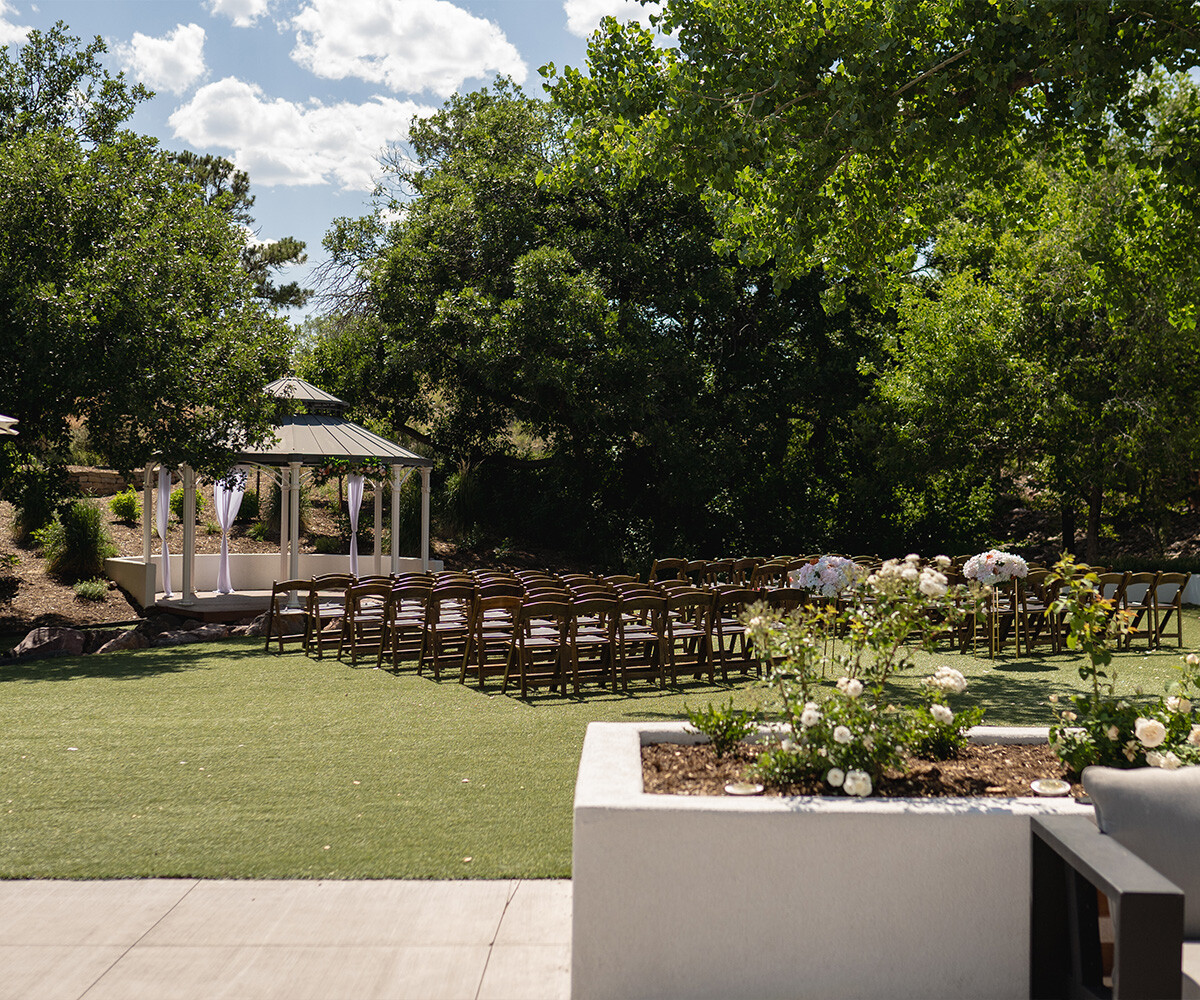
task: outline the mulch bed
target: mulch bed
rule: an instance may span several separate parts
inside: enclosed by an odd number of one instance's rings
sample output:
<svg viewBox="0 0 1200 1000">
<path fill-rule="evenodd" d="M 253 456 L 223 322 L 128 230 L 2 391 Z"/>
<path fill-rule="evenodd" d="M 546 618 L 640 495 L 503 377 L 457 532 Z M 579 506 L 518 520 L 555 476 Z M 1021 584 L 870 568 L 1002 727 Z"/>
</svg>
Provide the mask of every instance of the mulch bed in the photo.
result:
<svg viewBox="0 0 1200 1000">
<path fill-rule="evenodd" d="M 1069 779 L 1066 766 L 1053 755 L 1048 745 L 968 745 L 957 758 L 940 762 L 909 758 L 907 774 L 889 770 L 872 794 L 881 797 L 932 797 L 967 796 L 1015 797 L 1033 795 L 1029 782 L 1041 778 Z M 663 743 L 642 747 L 644 791 L 657 794 L 724 795 L 726 783 L 748 780 L 749 767 L 757 760 L 760 749 L 744 743 L 723 759 L 717 757 L 710 744 L 686 745 Z M 765 788 L 765 795 L 842 795 L 822 780 Z M 1082 786 L 1075 782 L 1070 793 L 1076 797 L 1083 796 Z"/>
</svg>

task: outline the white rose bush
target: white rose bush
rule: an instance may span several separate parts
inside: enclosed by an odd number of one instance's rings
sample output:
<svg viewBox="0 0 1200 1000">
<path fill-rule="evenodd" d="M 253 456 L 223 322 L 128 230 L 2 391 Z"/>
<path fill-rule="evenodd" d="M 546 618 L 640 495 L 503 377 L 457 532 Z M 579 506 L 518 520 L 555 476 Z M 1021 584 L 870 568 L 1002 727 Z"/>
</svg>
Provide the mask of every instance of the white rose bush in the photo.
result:
<svg viewBox="0 0 1200 1000">
<path fill-rule="evenodd" d="M 1193 693 L 1200 688 L 1200 657 L 1189 653 L 1180 667 L 1181 675 L 1163 697 L 1118 697 L 1115 692 L 1116 674 L 1111 668 L 1112 652 L 1107 648 L 1110 616 L 1123 628 L 1120 618 L 1112 615 L 1112 602 L 1099 595 L 1097 575 L 1081 569 L 1067 556 L 1054 567 L 1062 585 L 1054 610 L 1063 613 L 1069 630 L 1068 647 L 1082 651 L 1088 659 L 1078 668 L 1080 678 L 1091 683 L 1091 691 L 1062 698 L 1050 697 L 1055 722 L 1050 729 L 1050 744 L 1056 755 L 1077 775 L 1090 764 L 1126 768 L 1147 766 L 1169 768 L 1200 764 L 1200 722 L 1194 714 Z"/>
<path fill-rule="evenodd" d="M 965 731 L 983 715 L 978 708 L 954 711 L 952 704 L 966 689 L 966 678 L 952 667 L 940 667 L 904 705 L 889 681 L 898 673 L 911 668 L 915 649 L 933 650 L 937 641 L 950 633 L 965 613 L 965 606 L 982 598 L 982 591 L 950 586 L 945 573 L 951 561 L 943 556 L 926 563 L 915 553 L 902 560 L 890 560 L 870 576 L 846 574 L 838 605 L 810 604 L 780 620 L 763 606 L 748 609 L 743 621 L 759 656 L 769 665 L 765 683 L 775 696 L 783 723 L 768 740 L 755 768 L 756 780 L 776 785 L 820 779 L 830 792 L 861 798 L 872 794 L 886 768 L 903 769 L 905 754 L 950 756 L 965 740 Z M 841 638 L 836 643 L 826 641 L 830 634 Z"/>
</svg>

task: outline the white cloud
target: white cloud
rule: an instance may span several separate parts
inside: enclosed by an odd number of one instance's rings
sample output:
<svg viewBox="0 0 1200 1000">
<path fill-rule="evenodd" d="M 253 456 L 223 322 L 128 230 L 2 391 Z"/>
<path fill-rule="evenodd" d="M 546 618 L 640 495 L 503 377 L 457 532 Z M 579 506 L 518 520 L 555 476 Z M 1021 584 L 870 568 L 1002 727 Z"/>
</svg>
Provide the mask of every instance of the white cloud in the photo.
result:
<svg viewBox="0 0 1200 1000">
<path fill-rule="evenodd" d="M 331 79 L 354 77 L 386 85 L 395 92 L 417 93 L 428 90 L 445 98 L 461 87 L 466 79 L 506 74 L 521 84 L 527 76 L 527 67 L 497 24 L 473 15 L 445 0 L 309 0 L 292 22 L 297 34 L 292 59 L 318 76 Z"/>
<path fill-rule="evenodd" d="M 205 6 L 213 16 L 220 14 L 228 17 L 235 26 L 244 28 L 253 26 L 261 16 L 267 13 L 269 5 L 269 0 L 206 0 Z"/>
<path fill-rule="evenodd" d="M 181 93 L 205 75 L 204 46 L 206 34 L 203 28 L 193 23 L 177 25 L 173 32 L 161 38 L 154 38 L 135 31 L 131 43 L 114 46 L 115 55 L 132 75 L 153 89 Z"/>
<path fill-rule="evenodd" d="M 27 39 L 32 26 L 23 26 L 14 24 L 9 20 L 9 16 L 17 14 L 16 8 L 6 0 L 0 0 L 0 46 L 11 45 L 23 45 Z"/>
<path fill-rule="evenodd" d="M 643 5 L 635 0 L 564 0 L 563 9 L 567 16 L 567 27 L 569 32 L 581 38 L 587 38 L 598 26 L 604 16 L 612 16 L 622 23 L 633 20 L 650 28 L 649 15 L 661 13 L 661 3 L 652 3 Z"/>
<path fill-rule="evenodd" d="M 279 98 L 269 99 L 258 86 L 229 77 L 200 88 L 188 103 L 177 109 L 168 119 L 174 135 L 198 150 L 214 147 L 232 149 L 232 157 L 239 168 L 248 172 L 254 184 L 313 185 L 335 183 L 345 190 L 371 191 L 378 170 L 377 157 L 387 141 L 404 141 L 413 115 L 427 115 L 434 109 L 388 97 L 376 96 L 364 104 L 341 103 L 327 106 L 315 100 L 302 104 Z"/>
</svg>

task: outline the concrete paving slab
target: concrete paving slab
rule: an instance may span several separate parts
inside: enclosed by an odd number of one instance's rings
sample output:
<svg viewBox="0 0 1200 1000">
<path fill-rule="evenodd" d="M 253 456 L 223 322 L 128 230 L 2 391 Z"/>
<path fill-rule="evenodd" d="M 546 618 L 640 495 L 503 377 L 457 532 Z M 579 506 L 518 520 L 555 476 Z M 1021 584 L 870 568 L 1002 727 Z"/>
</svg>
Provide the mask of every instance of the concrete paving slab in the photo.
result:
<svg viewBox="0 0 1200 1000">
<path fill-rule="evenodd" d="M 197 885 L 195 879 L 162 879 L 158 880 L 118 880 L 98 882 L 61 881 L 56 880 L 0 881 L 0 942 L 4 945 L 132 945 Z"/>
<path fill-rule="evenodd" d="M 545 945 L 498 945 L 493 948 L 477 996 L 477 1000 L 570 1000 L 570 944 L 549 944 Z"/>
<path fill-rule="evenodd" d="M 567 880 L 521 880 L 510 900 L 495 941 L 496 945 L 569 945 L 571 940 L 571 883 Z"/>
<path fill-rule="evenodd" d="M 137 997 L 158 1000 L 404 1000 L 421 997 L 430 1000 L 474 1000 L 488 957 L 488 948 L 481 946 L 409 947 L 191 947 L 165 946 L 136 948 L 86 994 L 86 1000 L 130 1000 Z"/>
<path fill-rule="evenodd" d="M 92 984 L 117 962 L 127 950 L 125 946 L 53 945 L 0 945 L 0 1000 L 78 1000 Z"/>
<path fill-rule="evenodd" d="M 203 881 L 145 937 L 143 944 L 196 946 L 289 945 L 325 946 L 344 945 L 491 945 L 515 883 L 511 881 L 373 881 Z"/>
<path fill-rule="evenodd" d="M 157 1000 L 231 998 L 238 1000 L 341 1000 L 503 997 L 527 999 L 569 996 L 571 889 L 570 881 L 207 881 L 166 879 L 80 882 L 50 881 L 0 882 L 0 1000 Z"/>
</svg>

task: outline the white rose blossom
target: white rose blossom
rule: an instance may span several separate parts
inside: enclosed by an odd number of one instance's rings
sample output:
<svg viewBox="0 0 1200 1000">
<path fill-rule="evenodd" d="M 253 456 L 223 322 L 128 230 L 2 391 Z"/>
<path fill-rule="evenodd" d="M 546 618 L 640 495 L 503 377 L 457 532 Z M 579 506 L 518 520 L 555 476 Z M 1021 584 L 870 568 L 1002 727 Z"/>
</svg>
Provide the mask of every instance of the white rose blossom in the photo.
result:
<svg viewBox="0 0 1200 1000">
<path fill-rule="evenodd" d="M 870 777 L 866 772 L 859 770 L 852 770 L 847 773 L 842 787 L 845 793 L 852 796 L 865 797 L 871 795 L 872 785 Z"/>
<path fill-rule="evenodd" d="M 1150 749 L 1145 756 L 1147 765 L 1151 767 L 1164 767 L 1164 759 L 1162 755 L 1156 751 Z"/>
<path fill-rule="evenodd" d="M 942 554 L 944 555 L 939 555 L 934 558 L 934 563 L 943 570 L 948 568 L 952 565 L 952 561 L 949 556 Z"/>
<path fill-rule="evenodd" d="M 807 708 L 801 713 L 800 720 L 801 725 L 805 728 L 809 728 L 815 725 L 820 721 L 821 713 L 815 709 L 811 708 Z"/>
<path fill-rule="evenodd" d="M 851 698 L 858 698 L 863 693 L 863 684 L 858 678 L 843 677 L 838 680 L 836 685 L 838 690 L 844 693 Z"/>
<path fill-rule="evenodd" d="M 954 713 L 946 706 L 938 704 L 932 704 L 930 708 L 931 714 L 936 721 L 947 726 L 954 721 Z"/>
<path fill-rule="evenodd" d="M 1194 667 L 1195 666 L 1200 665 L 1200 657 L 1195 653 L 1189 653 L 1185 659 L 1187 664 Z"/>
<path fill-rule="evenodd" d="M 833 735 L 833 739 L 840 744 L 849 744 L 853 739 L 853 735 L 850 729 L 843 725 L 839 725 L 834 730 Z"/>
<path fill-rule="evenodd" d="M 1171 696 L 1166 699 L 1166 706 L 1170 711 L 1177 712 L 1181 714 L 1189 714 L 1192 710 L 1192 703 L 1186 698 L 1175 696 Z"/>
<path fill-rule="evenodd" d="M 1192 725 L 1192 728 L 1187 738 L 1187 742 L 1195 746 L 1200 746 L 1200 724 Z"/>
<path fill-rule="evenodd" d="M 944 666 L 938 668 L 934 674 L 927 678 L 925 682 L 927 686 L 935 687 L 946 693 L 960 694 L 967 688 L 967 682 L 963 674 L 953 667 Z"/>
<path fill-rule="evenodd" d="M 1166 728 L 1159 720 L 1140 717 L 1136 720 L 1134 732 L 1137 739 L 1144 747 L 1153 748 L 1162 744 L 1166 738 L 1167 733 Z"/>
<path fill-rule="evenodd" d="M 1118 726 L 1114 724 L 1109 727 L 1106 734 L 1109 740 L 1114 742 L 1118 740 L 1120 734 Z"/>
<path fill-rule="evenodd" d="M 842 787 L 845 777 L 845 773 L 842 769 L 834 767 L 830 769 L 827 774 L 826 779 L 831 786 L 835 788 Z"/>
</svg>

